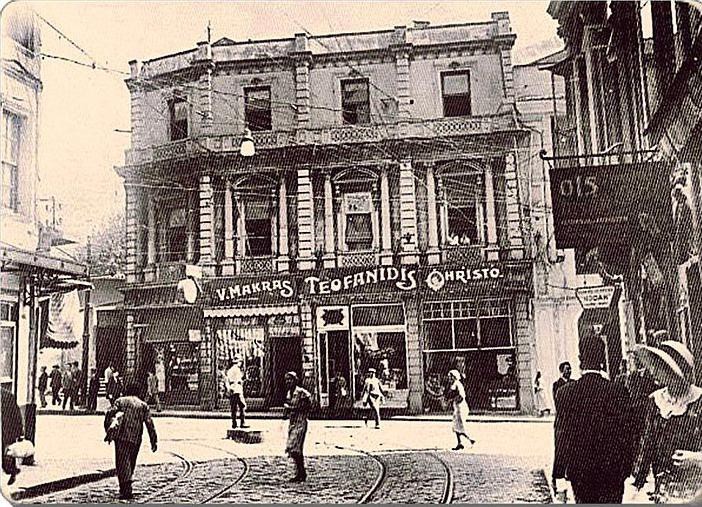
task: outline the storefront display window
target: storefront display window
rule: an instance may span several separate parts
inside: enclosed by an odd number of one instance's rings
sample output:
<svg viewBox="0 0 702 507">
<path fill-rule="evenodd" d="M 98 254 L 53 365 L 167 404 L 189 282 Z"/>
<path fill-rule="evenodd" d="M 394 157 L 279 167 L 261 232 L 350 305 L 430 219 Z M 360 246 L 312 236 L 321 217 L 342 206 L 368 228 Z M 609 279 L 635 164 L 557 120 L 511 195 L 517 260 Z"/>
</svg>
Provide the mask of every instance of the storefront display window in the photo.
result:
<svg viewBox="0 0 702 507">
<path fill-rule="evenodd" d="M 153 370 L 158 382 L 159 391 L 165 394 L 164 402 L 171 404 L 196 404 L 199 396 L 199 360 L 200 356 L 199 343 L 185 342 L 160 343 L 145 343 L 141 350 L 144 373 Z"/>
<path fill-rule="evenodd" d="M 216 331 L 217 346 L 216 344 L 218 365 L 226 371 L 236 355 L 240 356 L 243 360 L 244 378 L 244 397 L 263 397 L 263 375 L 266 340 L 266 332 L 265 325 L 262 319 L 257 317 L 246 318 L 242 317 L 222 319 L 221 328 Z"/>
</svg>

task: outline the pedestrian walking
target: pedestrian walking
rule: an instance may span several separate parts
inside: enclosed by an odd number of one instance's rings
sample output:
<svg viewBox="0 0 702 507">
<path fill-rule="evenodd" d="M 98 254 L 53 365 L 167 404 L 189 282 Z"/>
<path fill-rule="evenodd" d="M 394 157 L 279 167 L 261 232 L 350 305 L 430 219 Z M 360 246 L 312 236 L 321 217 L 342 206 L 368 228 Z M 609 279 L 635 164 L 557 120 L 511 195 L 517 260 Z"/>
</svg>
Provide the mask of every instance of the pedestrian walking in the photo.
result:
<svg viewBox="0 0 702 507">
<path fill-rule="evenodd" d="M 556 398 L 555 453 L 553 476 L 558 492 L 565 490 L 565 477 L 570 481 L 577 503 L 622 503 L 624 483 L 631 471 L 631 464 L 630 405 L 629 395 L 625 387 L 608 380 L 603 375 L 605 360 L 605 344 L 599 337 L 592 334 L 581 339 L 579 348 L 582 375 L 579 380 L 567 384 L 559 389 Z"/>
<path fill-rule="evenodd" d="M 461 381 L 461 375 L 459 371 L 454 369 L 448 372 L 449 385 L 446 394 L 447 401 L 451 403 L 453 416 L 452 423 L 452 427 L 457 439 L 457 446 L 452 450 L 460 450 L 465 449 L 460 438 L 465 437 L 473 446 L 475 442 L 467 433 L 465 427 L 465 423 L 469 413 L 469 409 L 466 397 L 465 389 Z"/>
<path fill-rule="evenodd" d="M 552 390 L 552 398 L 555 405 L 556 395 L 557 391 L 563 386 L 568 383 L 573 381 L 571 377 L 572 375 L 572 365 L 568 362 L 562 362 L 559 366 L 559 371 L 561 376 L 553 383 Z"/>
<path fill-rule="evenodd" d="M 649 396 L 659 388 L 648 369 L 643 364 L 637 354 L 632 355 L 632 364 L 633 370 L 628 378 L 627 386 L 630 394 L 632 406 L 631 435 L 634 443 L 632 451 L 634 452 L 633 459 L 637 457 L 642 438 L 649 409 L 650 401 Z"/>
<path fill-rule="evenodd" d="M 107 385 L 106 390 L 106 395 L 108 400 L 113 407 L 115 402 L 122 395 L 124 390 L 121 378 L 118 371 L 114 371 L 110 380 Z"/>
<path fill-rule="evenodd" d="M 534 392 L 535 406 L 537 413 L 539 417 L 543 417 L 545 414 L 550 413 L 550 409 L 548 407 L 545 394 L 545 390 L 541 384 L 541 380 L 542 376 L 540 371 L 537 371 L 536 376 L 534 382 Z"/>
<path fill-rule="evenodd" d="M 120 492 L 119 499 L 133 499 L 132 485 L 134 472 L 143 434 L 143 426 L 147 428 L 150 440 L 152 453 L 157 451 L 157 434 L 150 413 L 148 405 L 138 397 L 140 389 L 136 383 L 129 383 L 125 390 L 125 395 L 116 399 L 113 407 L 107 411 L 105 418 L 105 428 L 112 428 L 108 434 L 108 441 L 113 438 L 115 445 L 115 466 Z"/>
<path fill-rule="evenodd" d="M 694 384 L 694 357 L 687 347 L 680 342 L 669 340 L 661 343 L 659 347 L 639 346 L 636 351 L 637 355 L 662 387 L 650 395 L 644 433 L 634 473 L 634 485 L 638 490 L 643 487 L 651 469 L 654 477 L 654 498 L 663 503 L 687 503 L 702 493 L 702 389 Z"/>
<path fill-rule="evenodd" d="M 72 375 L 74 384 L 73 393 L 75 401 L 78 405 L 83 405 L 85 401 L 85 394 L 83 391 L 83 373 L 79 366 L 79 362 L 75 361 L 72 366 Z"/>
<path fill-rule="evenodd" d="M 385 396 L 380 380 L 377 378 L 375 368 L 369 368 L 367 371 L 367 376 L 365 380 L 362 395 L 363 404 L 369 408 L 365 415 L 364 420 L 366 426 L 371 412 L 375 421 L 375 428 L 380 429 L 380 406 Z"/>
<path fill-rule="evenodd" d="M 288 437 L 286 447 L 286 452 L 294 461 L 296 468 L 296 475 L 289 481 L 294 482 L 304 482 L 307 478 L 304 462 L 304 455 L 303 448 L 307 431 L 309 412 L 312 405 L 310 393 L 299 385 L 299 380 L 296 372 L 289 372 L 285 374 L 285 382 L 287 390 L 286 401 L 284 407 L 284 416 L 289 419 Z"/>
<path fill-rule="evenodd" d="M 60 405 L 61 401 L 59 394 L 62 388 L 62 375 L 57 364 L 52 367 L 52 372 L 50 378 L 50 385 L 52 393 L 52 405 Z"/>
<path fill-rule="evenodd" d="M 75 394 L 75 390 L 74 379 L 72 369 L 70 364 L 67 364 L 64 369 L 61 381 L 63 389 L 63 402 L 62 406 L 63 410 L 67 410 L 66 409 L 67 402 L 71 411 L 75 410 L 74 409 Z"/>
<path fill-rule="evenodd" d="M 152 370 L 147 373 L 147 402 L 155 404 L 157 412 L 161 412 L 162 409 L 160 400 L 159 391 L 158 379 L 155 374 L 156 373 Z"/>
<path fill-rule="evenodd" d="M 5 388 L 0 388 L 1 396 L 0 400 L 2 436 L 2 468 L 5 473 L 9 475 L 8 485 L 12 485 L 20 471 L 17 465 L 15 458 L 7 455 L 7 447 L 18 441 L 24 434 L 22 416 L 14 394 Z"/>
<path fill-rule="evenodd" d="M 236 355 L 233 360 L 225 378 L 227 393 L 229 397 L 231 414 L 232 426 L 233 430 L 237 428 L 237 411 L 239 412 L 240 418 L 241 428 L 249 428 L 245 423 L 245 410 L 246 406 L 244 396 L 244 391 L 243 387 L 244 375 L 241 368 L 242 362 L 241 356 Z"/>
<path fill-rule="evenodd" d="M 96 368 L 91 368 L 88 383 L 87 410 L 94 411 L 97 409 L 97 402 L 99 387 L 99 380 Z"/>
<path fill-rule="evenodd" d="M 46 392 L 48 384 L 48 375 L 46 371 L 46 366 L 41 366 L 40 370 L 40 374 L 38 380 L 37 389 L 38 389 L 41 407 L 44 408 L 47 406 L 46 396 Z"/>
</svg>

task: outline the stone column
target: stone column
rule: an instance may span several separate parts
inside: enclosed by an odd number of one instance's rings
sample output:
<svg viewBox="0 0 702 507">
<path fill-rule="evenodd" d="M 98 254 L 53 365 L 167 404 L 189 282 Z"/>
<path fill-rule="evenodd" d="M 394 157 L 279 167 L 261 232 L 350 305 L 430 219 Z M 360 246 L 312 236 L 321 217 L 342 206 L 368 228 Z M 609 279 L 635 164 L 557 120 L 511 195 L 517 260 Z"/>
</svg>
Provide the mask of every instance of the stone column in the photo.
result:
<svg viewBox="0 0 702 507">
<path fill-rule="evenodd" d="M 199 212 L 199 208 L 197 202 L 197 196 L 195 192 L 189 189 L 187 196 L 186 238 L 186 263 L 191 264 L 195 263 L 196 253 L 196 240 L 198 232 L 196 218 Z"/>
<path fill-rule="evenodd" d="M 513 77 L 513 69 L 511 61 L 511 50 L 512 42 L 509 38 L 512 34 L 509 12 L 497 12 L 492 14 L 492 22 L 497 25 L 497 36 L 499 43 L 503 80 L 503 93 L 505 102 L 511 104 L 515 104 L 515 95 Z"/>
<path fill-rule="evenodd" d="M 204 328 L 201 332 L 200 352 L 200 371 L 199 380 L 200 408 L 203 410 L 212 410 L 215 408 L 217 393 L 217 386 L 214 357 L 215 349 L 213 345 L 214 341 L 212 334 L 211 319 L 205 318 Z"/>
<path fill-rule="evenodd" d="M 436 183 L 434 171 L 434 162 L 429 162 L 425 164 L 426 170 L 427 206 L 428 236 L 428 243 L 427 260 L 428 264 L 440 264 L 440 255 L 438 229 L 438 221 L 436 197 Z"/>
<path fill-rule="evenodd" d="M 278 211 L 278 259 L 277 266 L 278 272 L 288 272 L 290 267 L 289 248 L 288 214 L 287 195 L 287 185 L 285 172 L 280 175 Z"/>
<path fill-rule="evenodd" d="M 298 179 L 298 195 L 297 202 L 298 224 L 298 268 L 302 270 L 314 269 L 315 265 L 314 214 L 314 199 L 312 181 L 309 168 L 300 168 L 297 175 Z"/>
<path fill-rule="evenodd" d="M 400 212 L 401 234 L 401 264 L 415 264 L 419 262 L 418 249 L 416 205 L 416 196 L 414 175 L 411 160 L 404 160 L 400 162 Z"/>
<path fill-rule="evenodd" d="M 486 215 L 487 231 L 487 241 L 486 256 L 488 261 L 499 261 L 499 249 L 497 233 L 496 212 L 495 203 L 494 180 L 493 170 L 490 160 L 485 167 L 484 179 L 485 183 Z"/>
<path fill-rule="evenodd" d="M 381 210 L 381 250 L 380 259 L 382 265 L 392 265 L 393 261 L 392 254 L 392 234 L 390 216 L 390 196 L 388 176 L 388 168 L 386 163 L 381 169 L 380 183 L 381 203 L 380 202 Z"/>
<path fill-rule="evenodd" d="M 133 314 L 127 314 L 126 319 L 126 366 L 126 374 L 130 375 L 134 373 L 136 366 L 137 353 L 136 332 L 134 324 L 135 319 Z"/>
<path fill-rule="evenodd" d="M 212 247 L 214 236 L 214 196 L 211 178 L 209 175 L 201 175 L 199 182 L 200 231 L 200 256 L 199 263 L 203 268 L 203 272 L 209 275 L 214 275 L 214 250 Z"/>
<path fill-rule="evenodd" d="M 233 275 L 235 270 L 234 255 L 234 223 L 233 204 L 232 187 L 230 181 L 225 181 L 224 208 L 224 259 L 222 263 L 222 275 Z"/>
<path fill-rule="evenodd" d="M 147 265 L 145 271 L 145 281 L 154 281 L 155 277 L 156 269 L 157 232 L 156 219 L 156 205 L 154 196 L 150 194 L 147 198 L 148 241 L 147 246 Z"/>
<path fill-rule="evenodd" d="M 131 118 L 131 141 L 132 149 L 137 149 L 144 148 L 144 135 L 145 117 L 144 112 L 146 96 L 142 88 L 139 84 L 139 78 L 141 70 L 141 63 L 136 60 L 129 61 L 130 69 L 130 76 L 127 80 L 127 86 L 130 92 Z"/>
<path fill-rule="evenodd" d="M 307 33 L 299 33 L 295 35 L 295 41 L 294 50 L 290 55 L 295 63 L 295 84 L 296 88 L 295 97 L 297 127 L 296 131 L 298 143 L 306 143 L 306 133 L 310 120 L 310 113 L 311 97 L 309 81 L 309 72 L 312 54 L 309 50 Z"/>
<path fill-rule="evenodd" d="M 333 195 L 331 176 L 331 172 L 327 171 L 324 174 L 324 251 L 323 264 L 324 268 L 335 268 L 336 262 L 334 244 L 334 218 Z"/>
<path fill-rule="evenodd" d="M 140 246 L 139 241 L 140 236 L 139 231 L 141 225 L 139 222 L 139 197 L 137 187 L 130 182 L 126 182 L 125 186 L 126 202 L 126 279 L 127 283 L 137 283 L 137 277 L 139 250 Z"/>
</svg>

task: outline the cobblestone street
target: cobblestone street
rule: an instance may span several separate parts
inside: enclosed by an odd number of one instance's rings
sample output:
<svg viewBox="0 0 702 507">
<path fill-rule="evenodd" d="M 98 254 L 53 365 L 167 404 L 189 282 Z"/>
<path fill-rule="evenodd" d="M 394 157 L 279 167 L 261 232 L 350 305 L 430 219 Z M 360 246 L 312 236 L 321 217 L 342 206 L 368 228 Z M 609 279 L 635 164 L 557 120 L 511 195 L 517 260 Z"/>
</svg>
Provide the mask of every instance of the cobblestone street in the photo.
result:
<svg viewBox="0 0 702 507">
<path fill-rule="evenodd" d="M 292 462 L 283 455 L 285 424 L 280 421 L 251 421 L 264 433 L 264 443 L 256 445 L 248 445 L 211 437 L 225 428 L 224 421 L 164 419 L 155 421 L 161 436 L 159 452 L 153 454 L 144 447 L 140 456 L 134 484 L 135 503 L 381 503 L 482 503 L 489 502 L 549 503 L 550 495 L 543 469 L 548 464 L 548 436 L 551 425 L 538 423 L 475 423 L 471 425 L 472 435 L 479 441 L 475 447 L 458 452 L 447 450 L 451 442 L 445 423 L 426 421 L 386 421 L 381 431 L 368 430 L 357 421 L 312 421 L 308 437 L 306 462 L 309 476 L 306 483 L 288 483 L 293 473 Z M 118 491 L 116 478 L 109 477 L 52 493 L 24 499 L 32 503 L 73 503 L 116 502 Z M 91 435 L 98 420 L 91 418 L 60 418 L 71 424 L 86 424 L 86 435 Z M 524 448 L 523 435 L 540 444 Z M 96 447 L 102 454 L 114 452 L 112 447 Z M 407 445 L 413 442 L 421 442 L 422 446 Z"/>
</svg>

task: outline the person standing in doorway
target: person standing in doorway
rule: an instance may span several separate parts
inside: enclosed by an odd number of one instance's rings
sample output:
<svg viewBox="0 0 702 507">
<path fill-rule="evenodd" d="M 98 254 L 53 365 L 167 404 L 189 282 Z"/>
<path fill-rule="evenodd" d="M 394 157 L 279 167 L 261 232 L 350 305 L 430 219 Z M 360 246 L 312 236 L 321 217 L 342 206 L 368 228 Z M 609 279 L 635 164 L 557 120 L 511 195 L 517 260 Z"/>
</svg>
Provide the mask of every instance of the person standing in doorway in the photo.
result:
<svg viewBox="0 0 702 507">
<path fill-rule="evenodd" d="M 133 498 L 132 485 L 134 472 L 143 434 L 143 425 L 147 428 L 150 440 L 152 453 L 157 451 L 157 434 L 150 413 L 148 405 L 138 397 L 140 389 L 136 383 L 129 383 L 125 391 L 125 396 L 116 399 L 114 405 L 106 414 L 106 428 L 116 417 L 120 421 L 114 435 L 115 449 L 115 467 L 119 485 L 120 494 L 119 498 L 125 500 Z"/>
<path fill-rule="evenodd" d="M 46 393 L 48 382 L 48 375 L 46 371 L 46 366 L 41 366 L 41 372 L 38 379 L 38 383 L 37 387 L 39 394 L 41 406 L 44 409 L 47 405 L 46 397 Z"/>
<path fill-rule="evenodd" d="M 59 394 L 61 390 L 62 386 L 62 376 L 58 365 L 53 365 L 52 369 L 50 385 L 52 393 L 52 405 L 61 405 L 61 400 Z"/>
<path fill-rule="evenodd" d="M 364 420 L 366 426 L 368 421 L 370 413 L 372 413 L 375 421 L 375 428 L 380 429 L 380 407 L 381 403 L 384 398 L 384 393 L 380 381 L 376 375 L 376 370 L 373 368 L 369 368 L 367 372 L 367 377 L 365 380 L 362 395 L 362 400 L 365 406 L 369 406 L 369 411 L 367 411 Z"/>
<path fill-rule="evenodd" d="M 238 355 L 233 358 L 231 366 L 227 372 L 226 377 L 226 383 L 227 393 L 229 397 L 232 423 L 232 428 L 237 429 L 237 411 L 239 412 L 240 418 L 241 428 L 245 428 L 249 427 L 245 423 L 245 410 L 246 406 L 244 398 L 244 390 L 243 385 L 244 377 L 243 372 L 241 367 L 242 363 L 242 358 Z"/>
<path fill-rule="evenodd" d="M 65 368 L 62 376 L 63 398 L 63 402 L 62 407 L 65 411 L 67 403 L 70 399 L 69 408 L 72 412 L 74 410 L 75 394 L 75 381 L 70 363 L 64 366 Z"/>
<path fill-rule="evenodd" d="M 97 400 L 99 388 L 99 380 L 96 368 L 91 368 L 90 372 L 90 376 L 88 382 L 87 407 L 88 411 L 95 411 L 97 408 Z"/>
<path fill-rule="evenodd" d="M 285 374 L 285 382 L 287 390 L 286 401 L 284 407 L 284 416 L 289 419 L 288 437 L 286 447 L 286 452 L 294 461 L 296 468 L 296 475 L 289 481 L 294 482 L 304 482 L 307 478 L 304 462 L 304 455 L 303 448 L 307 431 L 309 412 L 312 406 L 310 393 L 299 385 L 299 378 L 295 372 L 289 372 Z"/>
<path fill-rule="evenodd" d="M 461 381 L 461 375 L 459 371 L 454 369 L 448 372 L 449 384 L 446 394 L 447 401 L 451 403 L 453 415 L 452 425 L 453 431 L 456 435 L 457 441 L 457 446 L 452 450 L 459 450 L 464 449 L 461 439 L 462 435 L 474 446 L 475 440 L 471 439 L 468 435 L 465 428 L 465 423 L 469 413 L 469 408 L 467 403 L 465 389 Z"/>
<path fill-rule="evenodd" d="M 627 388 L 604 378 L 605 354 L 605 344 L 601 338 L 592 334 L 581 339 L 580 344 L 581 378 L 560 388 L 556 396 L 555 452 L 553 475 L 557 493 L 565 491 L 565 477 L 570 481 L 577 503 L 622 503 L 625 481 L 632 469 L 631 406 Z"/>
<path fill-rule="evenodd" d="M 161 412 L 162 409 L 160 401 L 159 392 L 158 378 L 156 376 L 154 371 L 149 371 L 147 375 L 147 402 L 155 404 L 157 412 Z"/>
<path fill-rule="evenodd" d="M 552 389 L 552 398 L 555 404 L 556 394 L 560 388 L 568 383 L 573 381 L 571 377 L 572 375 L 572 368 L 570 362 L 562 362 L 559 366 L 559 371 L 561 375 L 553 384 Z"/>
</svg>

